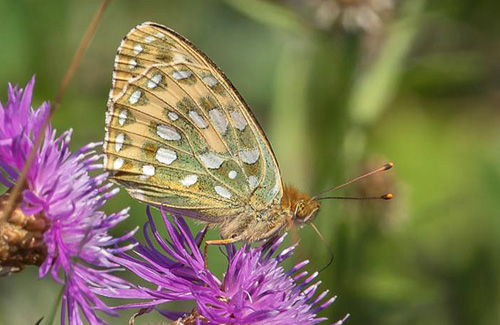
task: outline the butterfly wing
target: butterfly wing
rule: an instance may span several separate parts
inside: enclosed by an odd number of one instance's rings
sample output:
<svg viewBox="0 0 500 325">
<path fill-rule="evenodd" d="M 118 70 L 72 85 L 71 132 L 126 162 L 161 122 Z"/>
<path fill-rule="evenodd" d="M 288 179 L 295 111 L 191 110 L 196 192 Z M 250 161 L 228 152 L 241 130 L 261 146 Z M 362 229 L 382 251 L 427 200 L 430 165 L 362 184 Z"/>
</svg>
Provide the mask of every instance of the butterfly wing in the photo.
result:
<svg viewBox="0 0 500 325">
<path fill-rule="evenodd" d="M 123 40 L 116 55 L 113 76 L 113 86 L 110 92 L 106 117 L 106 133 L 104 147 L 106 158 L 105 166 L 114 181 L 124 186 L 133 197 L 141 201 L 158 206 L 162 205 L 173 210 L 182 210 L 185 214 L 211 221 L 248 211 L 249 206 L 256 211 L 276 200 L 281 200 L 283 190 L 279 167 L 268 141 L 248 107 L 226 76 L 209 58 L 184 38 L 166 27 L 153 23 L 143 23 L 132 30 Z"/>
</svg>

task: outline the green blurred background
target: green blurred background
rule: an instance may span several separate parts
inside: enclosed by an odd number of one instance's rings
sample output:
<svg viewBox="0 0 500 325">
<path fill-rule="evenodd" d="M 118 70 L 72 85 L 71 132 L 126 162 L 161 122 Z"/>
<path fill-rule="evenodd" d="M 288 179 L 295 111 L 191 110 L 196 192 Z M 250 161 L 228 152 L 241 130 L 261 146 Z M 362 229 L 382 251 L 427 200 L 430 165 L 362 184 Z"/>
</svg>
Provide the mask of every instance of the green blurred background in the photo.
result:
<svg viewBox="0 0 500 325">
<path fill-rule="evenodd" d="M 191 40 L 221 67 L 243 95 L 264 128 L 277 155 L 285 179 L 311 195 L 392 160 L 396 168 L 339 191 L 338 195 L 377 195 L 393 191 L 394 201 L 325 201 L 316 222 L 334 253 L 334 263 L 319 275 L 323 288 L 340 297 L 323 315 L 335 321 L 350 312 L 349 324 L 500 324 L 500 110 L 500 26 L 498 0 L 471 1 L 463 0 L 398 0 L 391 8 L 389 0 L 218 0 L 148 1 L 116 0 L 111 3 L 52 123 L 59 131 L 74 128 L 73 148 L 103 138 L 104 118 L 114 56 L 122 37 L 135 25 L 148 20 L 170 26 Z M 37 74 L 34 105 L 53 98 L 85 30 L 100 2 L 96 0 L 0 0 L 0 70 L 1 100 L 5 103 L 8 81 L 24 86 L 33 74 Z M 0 324 L 33 324 L 53 309 L 61 288 L 50 279 L 38 280 L 36 268 L 29 268 L 17 275 L 0 279 Z M 310 271 L 324 267 L 329 258 L 328 249 L 309 227 L 301 229 L 298 257 L 311 259 Z M 145 221 L 144 207 L 122 193 L 105 207 L 110 212 L 131 205 L 131 217 L 114 232 L 118 235 Z M 210 254 L 210 264 L 220 273 L 223 256 L 215 248 Z M 122 319 L 110 319 L 111 324 L 126 324 L 130 313 L 123 313 Z M 148 314 L 138 323 L 157 322 L 161 319 Z M 174 310 L 191 306 L 170 304 Z"/>
</svg>

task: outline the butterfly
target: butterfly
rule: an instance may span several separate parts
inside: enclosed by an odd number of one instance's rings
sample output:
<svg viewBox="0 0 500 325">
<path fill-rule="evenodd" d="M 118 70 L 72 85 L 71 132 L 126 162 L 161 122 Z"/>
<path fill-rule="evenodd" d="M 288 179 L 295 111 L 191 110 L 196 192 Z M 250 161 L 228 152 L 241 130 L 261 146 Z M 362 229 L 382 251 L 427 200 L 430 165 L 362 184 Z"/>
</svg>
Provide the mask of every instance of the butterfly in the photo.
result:
<svg viewBox="0 0 500 325">
<path fill-rule="evenodd" d="M 230 243 L 239 241 L 254 242 L 281 234 L 294 225 L 300 226 L 312 222 L 321 206 L 319 200 L 283 183 L 278 163 L 265 134 L 243 98 L 224 74 L 208 57 L 185 38 L 167 27 L 151 22 L 146 22 L 132 29 L 121 42 L 115 60 L 112 85 L 107 106 L 104 149 L 105 155 L 105 167 L 110 173 L 111 179 L 125 188 L 133 198 L 176 214 L 194 218 L 211 227 L 218 227 L 223 239 L 206 242 L 212 244 Z"/>
</svg>

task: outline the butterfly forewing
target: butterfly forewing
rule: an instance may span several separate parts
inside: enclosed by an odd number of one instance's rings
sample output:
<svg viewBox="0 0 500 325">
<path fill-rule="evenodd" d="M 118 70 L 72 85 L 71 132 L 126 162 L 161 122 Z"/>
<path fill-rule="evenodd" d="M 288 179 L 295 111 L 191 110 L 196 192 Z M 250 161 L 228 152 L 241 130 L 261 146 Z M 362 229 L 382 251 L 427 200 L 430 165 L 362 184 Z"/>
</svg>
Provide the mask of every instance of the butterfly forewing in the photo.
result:
<svg viewBox="0 0 500 325">
<path fill-rule="evenodd" d="M 237 215 L 251 206 L 258 209 L 282 197 L 282 186 L 280 172 L 273 153 L 265 136 L 245 103 L 229 81 L 214 63 L 188 41 L 168 28 L 152 23 L 144 23 L 131 31 L 123 40 L 116 55 L 113 83 L 108 104 L 104 150 L 106 154 L 106 167 L 115 181 L 125 186 L 132 196 L 141 201 L 174 209 L 190 210 L 199 212 L 196 216 L 209 220 Z"/>
</svg>

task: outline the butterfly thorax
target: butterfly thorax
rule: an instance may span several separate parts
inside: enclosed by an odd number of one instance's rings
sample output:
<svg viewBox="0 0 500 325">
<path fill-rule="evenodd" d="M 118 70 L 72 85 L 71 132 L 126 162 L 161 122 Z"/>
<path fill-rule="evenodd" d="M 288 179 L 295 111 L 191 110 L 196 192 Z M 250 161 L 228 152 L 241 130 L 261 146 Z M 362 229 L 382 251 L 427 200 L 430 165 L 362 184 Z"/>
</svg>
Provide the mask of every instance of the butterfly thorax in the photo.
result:
<svg viewBox="0 0 500 325">
<path fill-rule="evenodd" d="M 246 210 L 237 216 L 229 216 L 219 227 L 222 237 L 227 238 L 232 238 L 247 242 L 253 242 L 265 239 L 282 234 L 294 225 L 301 226 L 313 220 L 320 206 L 319 202 L 313 200 L 309 195 L 300 192 L 292 186 L 284 186 L 283 196 L 279 199 L 274 200 L 271 204 L 262 207 L 248 206 Z"/>
</svg>

